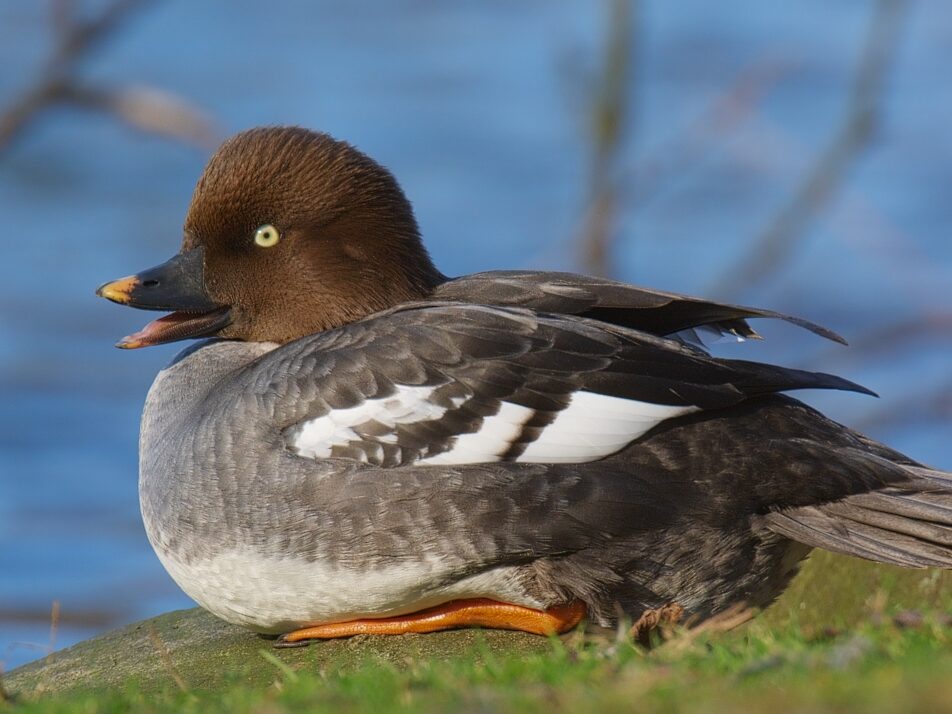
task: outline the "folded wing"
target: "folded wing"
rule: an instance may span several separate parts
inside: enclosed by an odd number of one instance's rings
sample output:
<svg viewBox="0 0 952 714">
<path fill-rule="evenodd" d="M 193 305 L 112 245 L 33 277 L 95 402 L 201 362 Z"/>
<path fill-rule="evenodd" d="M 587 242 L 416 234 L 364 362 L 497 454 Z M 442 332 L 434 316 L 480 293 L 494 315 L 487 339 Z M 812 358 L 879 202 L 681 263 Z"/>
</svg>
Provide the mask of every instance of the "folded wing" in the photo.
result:
<svg viewBox="0 0 952 714">
<path fill-rule="evenodd" d="M 286 448 L 305 458 L 345 458 L 386 467 L 414 464 L 460 464 L 504 461 L 580 463 L 597 460 L 622 449 L 664 421 L 702 409 L 718 409 L 738 404 L 749 396 L 805 388 L 869 391 L 840 377 L 743 361 L 718 359 L 673 340 L 581 317 L 539 314 L 531 310 L 463 304 L 422 303 L 387 312 L 337 330 L 305 338 L 263 358 L 251 373 L 271 407 Z"/>
<path fill-rule="evenodd" d="M 547 312 L 581 316 L 662 336 L 688 332 L 685 336 L 688 341 L 695 342 L 694 328 L 704 327 L 716 334 L 732 336 L 741 339 L 759 336 L 745 321 L 749 318 L 773 318 L 791 323 L 827 339 L 846 344 L 845 340 L 833 331 L 798 317 L 761 309 L 713 302 L 693 297 L 645 288 L 607 279 L 568 273 L 525 271 L 494 271 L 470 275 L 449 281 L 438 287 L 433 297 L 437 299 L 502 306 L 522 307 Z"/>
</svg>

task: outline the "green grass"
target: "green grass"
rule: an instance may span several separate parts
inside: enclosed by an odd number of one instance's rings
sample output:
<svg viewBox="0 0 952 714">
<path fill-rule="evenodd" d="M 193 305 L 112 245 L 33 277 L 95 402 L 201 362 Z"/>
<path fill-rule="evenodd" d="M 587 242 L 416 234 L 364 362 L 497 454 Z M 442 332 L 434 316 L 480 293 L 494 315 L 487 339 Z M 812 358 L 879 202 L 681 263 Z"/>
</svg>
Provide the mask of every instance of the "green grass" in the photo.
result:
<svg viewBox="0 0 952 714">
<path fill-rule="evenodd" d="M 29 699 L 7 706 L 14 712 L 258 712 L 266 714 L 295 711 L 360 712 L 578 712 L 593 711 L 682 712 L 951 712 L 952 704 L 952 572 L 901 571 L 823 555 L 816 559 L 775 606 L 746 626 L 729 632 L 681 633 L 649 653 L 609 633 L 574 634 L 535 654 L 501 654 L 477 643 L 472 653 L 445 659 L 408 657 L 398 661 L 371 655 L 345 665 L 319 664 L 316 655 L 292 666 L 264 646 L 254 652 L 268 684 L 252 686 L 237 680 L 217 691 L 201 691 L 190 684 L 188 671 L 181 671 L 182 686 L 144 694 L 131 685 L 124 691 Z"/>
<path fill-rule="evenodd" d="M 661 712 L 690 710 L 700 712 L 770 711 L 947 712 L 952 704 L 952 653 L 947 625 L 929 617 L 916 629 L 902 629 L 891 623 L 861 626 L 834 637 L 807 638 L 797 629 L 780 632 L 755 627 L 743 634 L 722 634 L 692 641 L 676 640 L 648 653 L 625 643 L 591 642 L 553 642 L 550 653 L 516 658 L 482 654 L 481 665 L 467 659 L 392 663 L 369 660 L 352 671 L 295 672 L 275 665 L 272 657 L 262 656 L 262 666 L 274 667 L 274 683 L 264 689 L 236 685 L 216 694 L 173 690 L 147 696 L 134 691 L 25 703 L 14 709 L 25 712 L 283 712 L 287 711 L 374 712 L 396 711 L 419 712 L 477 711 L 544 712 L 618 711 Z"/>
</svg>

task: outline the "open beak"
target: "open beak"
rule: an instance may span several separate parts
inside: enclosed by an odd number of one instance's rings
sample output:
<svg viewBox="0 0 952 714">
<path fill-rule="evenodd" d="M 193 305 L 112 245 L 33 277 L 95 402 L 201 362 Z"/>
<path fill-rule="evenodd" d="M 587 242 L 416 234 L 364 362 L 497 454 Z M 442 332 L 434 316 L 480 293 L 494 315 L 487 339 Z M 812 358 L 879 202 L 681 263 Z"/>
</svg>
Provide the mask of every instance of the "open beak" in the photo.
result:
<svg viewBox="0 0 952 714">
<path fill-rule="evenodd" d="M 167 315 L 149 323 L 141 330 L 120 340 L 116 346 L 125 349 L 133 349 L 186 339 L 212 335 L 231 323 L 230 307 L 217 304 L 208 297 L 204 285 L 204 255 L 201 247 L 180 254 L 160 265 L 137 274 L 104 284 L 97 289 L 96 294 L 116 303 L 147 310 L 174 311 Z"/>
</svg>

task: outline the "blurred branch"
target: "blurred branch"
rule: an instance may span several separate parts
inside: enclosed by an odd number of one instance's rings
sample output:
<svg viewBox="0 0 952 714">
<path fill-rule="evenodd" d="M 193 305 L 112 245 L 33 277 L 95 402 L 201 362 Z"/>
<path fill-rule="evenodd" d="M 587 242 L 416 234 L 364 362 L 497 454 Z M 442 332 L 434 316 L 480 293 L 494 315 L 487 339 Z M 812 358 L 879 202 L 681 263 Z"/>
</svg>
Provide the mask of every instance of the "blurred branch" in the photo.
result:
<svg viewBox="0 0 952 714">
<path fill-rule="evenodd" d="M 745 68 L 725 90 L 717 95 L 687 126 L 679 128 L 674 136 L 653 147 L 648 155 L 642 157 L 633 165 L 628 165 L 619 172 L 617 186 L 626 210 L 645 205 L 704 160 L 705 154 L 724 145 L 723 137 L 734 130 L 752 115 L 763 95 L 794 67 L 791 63 L 778 61 L 766 62 L 761 61 Z M 589 200 L 586 209 L 586 229 L 577 236 L 578 242 L 586 247 L 591 240 L 587 237 L 596 233 L 591 226 L 591 219 L 596 213 L 594 200 Z M 611 272 L 609 265 L 596 265 L 585 270 L 605 274 Z M 588 192 L 590 199 L 597 194 L 593 179 Z M 604 263 L 608 263 L 608 249 L 602 253 Z M 610 248 L 610 239 L 599 242 Z M 610 221 L 602 221 L 601 225 L 610 228 Z M 545 261 L 543 258 L 536 258 L 533 262 Z M 605 216 L 603 200 L 601 216 Z M 614 214 L 614 202 L 610 207 Z M 546 250 L 552 250 L 551 243 Z"/>
<path fill-rule="evenodd" d="M 132 616 L 127 611 L 118 609 L 96 609 L 78 610 L 70 609 L 59 614 L 59 624 L 67 627 L 104 628 L 115 626 L 121 623 L 123 619 Z M 27 624 L 47 624 L 51 622 L 51 613 L 49 609 L 30 606 L 26 607 L 6 606 L 0 609 L 0 621 L 4 626 L 8 626 L 12 623 L 20 625 Z"/>
<path fill-rule="evenodd" d="M 885 356 L 890 356 L 923 340 L 936 339 L 952 339 L 952 312 L 937 312 L 897 322 L 870 330 L 851 341 L 851 349 L 847 351 L 839 349 L 831 350 L 816 360 L 816 364 L 807 364 L 806 368 L 819 367 L 836 359 L 856 361 Z"/>
<path fill-rule="evenodd" d="M 6 148 L 34 116 L 50 105 L 63 99 L 64 95 L 75 82 L 75 72 L 82 61 L 102 44 L 130 14 L 150 0 L 118 0 L 107 7 L 93 20 L 81 22 L 76 19 L 72 2 L 65 0 L 57 0 L 52 3 L 51 21 L 56 37 L 56 47 L 44 70 L 33 84 L 15 100 L 0 118 L 0 148 Z"/>
<path fill-rule="evenodd" d="M 146 86 L 129 86 L 117 89 L 69 87 L 62 98 L 78 107 L 94 110 L 116 117 L 136 129 L 201 147 L 213 150 L 220 138 L 212 122 L 206 115 L 178 96 L 162 90 Z"/>
<path fill-rule="evenodd" d="M 701 162 L 705 153 L 722 144 L 723 138 L 751 115 L 765 93 L 793 68 L 790 63 L 777 61 L 765 63 L 759 61 L 743 70 L 727 89 L 717 95 L 708 107 L 703 111 L 686 127 L 672 138 L 653 149 L 652 155 L 641 159 L 629 172 L 626 182 L 633 185 L 632 197 L 625 202 L 628 207 L 644 205 L 653 199 L 663 188 L 671 185 L 677 178 L 682 177 Z"/>
<path fill-rule="evenodd" d="M 157 629 L 154 624 L 149 624 L 148 629 L 148 633 L 153 646 L 155 650 L 160 657 L 167 672 L 176 684 L 180 691 L 187 694 L 191 691 L 178 670 L 175 666 L 169 649 L 161 639 Z"/>
<path fill-rule="evenodd" d="M 47 656 L 47 662 L 56 649 L 57 638 L 60 624 L 61 607 L 58 600 L 54 600 L 51 605 L 50 622 L 50 634 L 48 651 Z"/>
<path fill-rule="evenodd" d="M 633 49 L 636 33 L 636 15 L 635 0 L 607 0 L 608 13 L 606 51 L 594 98 L 591 120 L 592 157 L 589 177 L 588 200 L 580 242 L 582 262 L 586 271 L 598 275 L 611 274 L 609 256 L 614 237 L 614 226 L 618 197 L 617 170 L 618 156 L 622 147 L 630 108 L 630 80 Z"/>
<path fill-rule="evenodd" d="M 35 81 L 10 103 L 0 116 L 0 152 L 9 147 L 30 125 L 40 113 L 56 105 L 67 104 L 96 109 L 139 129 L 168 136 L 188 143 L 208 147 L 214 142 L 217 134 L 208 118 L 186 101 L 161 91 L 147 88 L 91 88 L 84 85 L 78 75 L 81 64 L 112 37 L 134 12 L 153 0 L 113 0 L 92 20 L 79 20 L 72 0 L 52 0 L 50 21 L 55 38 L 53 53 Z"/>
<path fill-rule="evenodd" d="M 870 411 L 864 418 L 857 420 L 854 427 L 862 431 L 889 428 L 900 425 L 906 428 L 914 424 L 942 424 L 952 422 L 952 381 L 942 385 L 938 385 L 900 400 L 893 400 L 888 404 Z"/>
<path fill-rule="evenodd" d="M 938 312 L 887 325 L 868 331 L 853 342 L 851 351 L 832 351 L 821 360 L 817 358 L 815 367 L 819 369 L 821 363 L 828 367 L 831 360 L 840 355 L 849 355 L 851 359 L 865 361 L 873 358 L 891 357 L 902 350 L 910 348 L 923 340 L 952 339 L 952 312 Z M 865 431 L 917 424 L 946 423 L 952 420 L 952 380 L 943 384 L 935 385 L 900 399 L 893 399 L 880 407 L 872 409 L 855 424 L 856 428 Z"/>
<path fill-rule="evenodd" d="M 821 155 L 789 202 L 770 223 L 747 258 L 716 282 L 709 293 L 716 296 L 735 295 L 769 279 L 785 265 L 798 239 L 802 238 L 810 220 L 827 206 L 845 178 L 852 163 L 861 153 L 875 133 L 887 71 L 893 63 L 907 6 L 907 0 L 877 0 L 870 28 L 854 79 L 844 120 L 830 145 Z"/>
</svg>

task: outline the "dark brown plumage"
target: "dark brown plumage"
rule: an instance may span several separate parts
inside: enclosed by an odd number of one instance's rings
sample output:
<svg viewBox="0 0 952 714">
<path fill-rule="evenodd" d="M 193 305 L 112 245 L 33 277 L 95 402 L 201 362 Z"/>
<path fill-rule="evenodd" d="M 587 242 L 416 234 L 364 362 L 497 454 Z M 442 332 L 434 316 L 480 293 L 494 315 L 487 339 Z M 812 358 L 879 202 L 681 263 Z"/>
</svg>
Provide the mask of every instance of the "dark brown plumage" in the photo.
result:
<svg viewBox="0 0 952 714">
<path fill-rule="evenodd" d="M 390 172 L 346 143 L 301 128 L 253 129 L 231 138 L 215 153 L 197 186 L 185 222 L 184 252 L 199 245 L 204 248 L 208 296 L 215 302 L 232 307 L 233 323 L 219 333 L 222 338 L 282 342 L 352 322 L 389 306 L 425 297 L 444 279 L 431 262 L 421 240 L 411 206 Z M 274 224 L 282 233 L 281 243 L 264 252 L 247 239 L 263 224 Z"/>
</svg>

